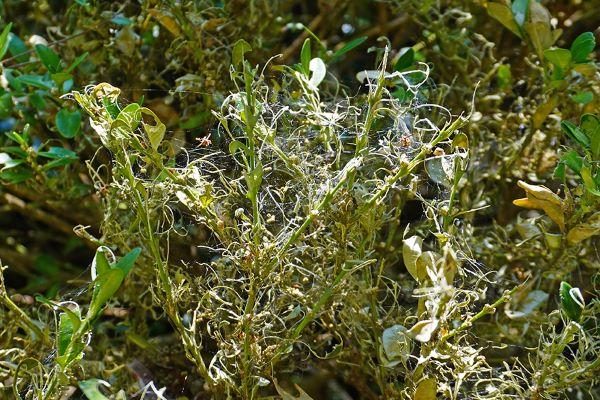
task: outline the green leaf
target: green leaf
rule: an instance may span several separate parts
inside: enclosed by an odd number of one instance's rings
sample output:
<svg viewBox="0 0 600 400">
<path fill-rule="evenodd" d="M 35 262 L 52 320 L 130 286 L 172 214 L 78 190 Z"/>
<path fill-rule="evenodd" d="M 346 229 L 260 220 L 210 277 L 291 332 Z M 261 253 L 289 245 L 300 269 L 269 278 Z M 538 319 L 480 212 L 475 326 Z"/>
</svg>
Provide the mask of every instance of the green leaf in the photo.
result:
<svg viewBox="0 0 600 400">
<path fill-rule="evenodd" d="M 258 162 L 255 168 L 250 172 L 245 174 L 248 187 L 247 197 L 252 200 L 256 198 L 259 191 L 263 176 L 263 167 L 261 162 Z"/>
<path fill-rule="evenodd" d="M 339 57 L 357 47 L 367 40 L 368 36 L 364 36 L 354 39 L 347 43 L 333 54 L 333 58 L 335 58 Z"/>
<path fill-rule="evenodd" d="M 65 138 L 72 138 L 76 136 L 79 132 L 82 118 L 80 112 L 76 110 L 72 112 L 64 108 L 59 110 L 55 117 L 55 123 L 58 130 L 61 135 Z"/>
<path fill-rule="evenodd" d="M 90 54 L 87 52 L 85 52 L 85 53 L 76 58 L 73 62 L 67 69 L 65 72 L 70 73 Z"/>
<path fill-rule="evenodd" d="M 584 185 L 588 192 L 596 196 L 600 196 L 599 185 L 593 175 L 590 165 L 583 164 L 585 165 L 581 169 L 580 174 L 584 183 Z"/>
<path fill-rule="evenodd" d="M 96 378 L 92 378 L 87 380 L 78 382 L 78 385 L 87 398 L 89 400 L 110 400 L 100 392 L 99 387 L 100 384 L 110 387 L 110 386 L 107 382 L 100 380 Z"/>
<path fill-rule="evenodd" d="M 564 132 L 573 140 L 578 143 L 585 148 L 588 149 L 590 148 L 590 143 L 589 139 L 586 134 L 582 131 L 574 124 L 569 121 L 562 121 L 561 126 Z"/>
<path fill-rule="evenodd" d="M 116 14 L 111 20 L 111 22 L 118 25 L 123 26 L 131 25 L 133 22 L 131 19 L 126 17 L 122 14 Z"/>
<path fill-rule="evenodd" d="M 18 81 L 27 85 L 35 87 L 42 89 L 49 90 L 54 87 L 54 83 L 46 77 L 39 75 L 35 75 L 25 74 L 27 75 L 22 75 L 17 78 Z"/>
<path fill-rule="evenodd" d="M 0 35 L 0 60 L 3 58 L 8 48 L 9 44 L 8 35 L 9 37 L 10 30 L 12 26 L 12 23 L 8 23 L 5 27 Z"/>
<path fill-rule="evenodd" d="M 73 158 L 77 159 L 77 153 L 71 150 L 61 147 L 50 147 L 48 151 L 39 152 L 38 155 L 48 158 L 54 159 L 69 158 Z"/>
<path fill-rule="evenodd" d="M 498 21 L 517 36 L 522 37 L 519 26 L 515 20 L 513 14 L 511 10 L 507 5 L 499 3 L 492 2 L 488 3 L 487 11 L 489 15 Z"/>
<path fill-rule="evenodd" d="M 579 289 L 580 288 L 573 288 L 569 283 L 562 281 L 560 287 L 560 297 L 562 309 L 569 318 L 574 321 L 579 322 L 583 310 L 585 306 L 584 300 Z"/>
<path fill-rule="evenodd" d="M 559 163 L 563 164 L 570 168 L 573 171 L 579 175 L 584 164 L 584 159 L 574 150 L 572 150 L 567 153 L 561 157 Z"/>
<path fill-rule="evenodd" d="M 565 180 L 565 164 L 563 163 L 558 163 L 553 172 L 553 178 L 556 179 L 563 181 Z"/>
<path fill-rule="evenodd" d="M 33 178 L 33 172 L 28 169 L 22 169 L 20 168 L 16 170 L 14 169 L 5 170 L 0 173 L 0 179 L 8 182 L 12 184 L 16 184 L 21 183 L 30 179 Z"/>
<path fill-rule="evenodd" d="M 119 269 L 110 269 L 101 274 L 99 274 L 93 282 L 93 293 L 92 297 L 86 318 L 86 320 L 91 320 L 97 317 L 100 312 L 106 305 L 106 304 L 117 291 L 120 287 L 125 277 L 125 275 L 123 271 Z"/>
<path fill-rule="evenodd" d="M 582 63 L 587 61 L 588 56 L 594 49 L 596 44 L 594 36 L 592 32 L 585 32 L 578 36 L 573 42 L 570 49 L 573 61 L 576 63 Z"/>
<path fill-rule="evenodd" d="M 247 52 L 252 51 L 252 48 L 249 43 L 242 39 L 239 39 L 234 45 L 232 52 L 232 66 L 236 67 L 243 62 L 244 58 L 244 54 Z"/>
<path fill-rule="evenodd" d="M 5 132 L 6 136 L 17 143 L 22 146 L 28 146 L 27 140 L 21 135 L 15 132 Z"/>
<path fill-rule="evenodd" d="M 66 356 L 67 360 L 78 358 L 84 347 L 84 343 L 76 344 L 73 348 L 72 354 L 66 354 L 66 350 L 73 339 L 73 334 L 78 330 L 82 322 L 79 307 L 75 308 L 74 311 L 64 306 L 58 306 L 63 311 L 59 317 L 59 330 L 57 340 L 57 356 Z"/>
<path fill-rule="evenodd" d="M 304 74 L 308 76 L 310 72 L 310 71 L 309 67 L 311 58 L 312 58 L 311 53 L 311 43 L 310 38 L 306 38 L 306 39 L 303 44 L 301 51 L 301 63 Z"/>
<path fill-rule="evenodd" d="M 398 71 L 402 71 L 408 68 L 412 65 L 414 61 L 415 53 L 412 47 L 405 49 L 401 54 L 394 66 L 394 70 Z"/>
<path fill-rule="evenodd" d="M 512 2 L 511 9 L 512 13 L 516 22 L 519 26 L 523 26 L 527 18 L 529 11 L 529 6 L 530 0 L 515 0 Z"/>
<path fill-rule="evenodd" d="M 51 76 L 52 80 L 56 83 L 58 87 L 60 87 L 67 81 L 73 77 L 70 73 L 64 72 L 57 72 L 59 73 L 55 73 L 51 74 Z"/>
<path fill-rule="evenodd" d="M 60 60 L 61 62 L 59 55 L 47 46 L 41 44 L 35 45 L 35 50 L 39 58 L 43 65 L 47 68 L 50 73 L 57 73 L 61 71 Z"/>
<path fill-rule="evenodd" d="M 111 118 L 115 119 L 119 116 L 120 111 L 119 107 L 116 101 L 111 100 L 108 96 L 102 98 L 103 105 L 106 111 L 107 111 Z"/>
<path fill-rule="evenodd" d="M 235 140 L 229 143 L 229 151 L 231 155 L 235 155 L 235 154 L 238 150 L 242 150 L 243 153 L 246 154 L 248 150 L 247 146 L 241 142 L 237 140 Z"/>
<path fill-rule="evenodd" d="M 51 170 L 49 169 L 65 166 L 73 163 L 78 159 L 76 158 L 63 158 L 61 159 L 57 159 L 44 164 L 42 168 L 45 170 Z"/>
<path fill-rule="evenodd" d="M 0 96 L 0 119 L 4 119 L 9 117 L 11 114 L 13 110 L 14 104 L 13 102 L 11 93 L 5 93 L 1 95 Z"/>
<path fill-rule="evenodd" d="M 10 33 L 9 36 L 9 41 L 8 50 L 10 54 L 14 57 L 16 61 L 20 63 L 27 62 L 29 58 L 28 53 L 28 48 L 25 44 L 16 34 Z"/>
<path fill-rule="evenodd" d="M 137 103 L 131 103 L 122 110 L 120 112 L 115 121 L 123 121 L 126 125 L 131 131 L 135 130 L 139 125 L 141 121 L 142 117 L 141 106 Z"/>
<path fill-rule="evenodd" d="M 498 86 L 502 89 L 506 89 L 510 87 L 512 82 L 512 76 L 510 64 L 504 64 L 499 66 L 497 72 L 497 76 Z"/>
<path fill-rule="evenodd" d="M 99 268 L 103 270 L 96 269 L 97 274 L 93 282 L 93 291 L 92 298 L 86 319 L 88 321 L 96 318 L 100 311 L 104 308 L 106 304 L 119 288 L 126 276 L 132 268 L 139 255 L 141 252 L 141 248 L 135 248 L 107 270 L 104 261 L 100 261 L 103 265 Z"/>
<path fill-rule="evenodd" d="M 571 96 L 572 100 L 580 104 L 585 104 L 583 105 L 590 103 L 593 99 L 593 93 L 588 91 L 584 92 L 581 92 Z"/>
<path fill-rule="evenodd" d="M 141 248 L 136 247 L 120 259 L 112 268 L 120 269 L 126 276 L 134 265 L 135 262 L 141 253 Z"/>
<path fill-rule="evenodd" d="M 598 116 L 591 114 L 584 114 L 581 118 L 580 122 L 580 126 L 589 139 L 590 143 L 590 149 L 593 159 L 596 160 L 600 159 L 600 119 Z"/>
<path fill-rule="evenodd" d="M 565 71 L 569 67 L 571 60 L 571 53 L 569 50 L 561 48 L 556 48 L 552 49 L 548 49 L 544 51 L 544 56 L 549 62 Z"/>
</svg>

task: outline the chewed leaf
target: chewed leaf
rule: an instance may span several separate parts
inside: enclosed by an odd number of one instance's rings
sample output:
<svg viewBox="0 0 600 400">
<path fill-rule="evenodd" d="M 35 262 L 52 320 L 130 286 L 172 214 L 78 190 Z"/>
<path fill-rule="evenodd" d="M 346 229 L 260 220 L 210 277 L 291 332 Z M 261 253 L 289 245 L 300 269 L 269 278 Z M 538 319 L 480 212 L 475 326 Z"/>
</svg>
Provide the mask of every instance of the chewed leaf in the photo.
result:
<svg viewBox="0 0 600 400">
<path fill-rule="evenodd" d="M 145 107 L 143 107 L 138 110 L 143 114 L 151 116 L 154 120 L 154 124 L 149 124 L 142 121 L 142 125 L 148 136 L 151 145 L 154 150 L 157 150 L 164 137 L 166 131 L 166 127 L 160 120 L 156 114 L 151 110 Z"/>
<path fill-rule="evenodd" d="M 100 312 L 120 287 L 124 279 L 133 266 L 141 251 L 141 248 L 135 248 L 107 270 L 105 270 L 97 275 L 93 282 L 93 291 L 92 298 L 86 319 L 89 321 L 97 317 Z"/>
<path fill-rule="evenodd" d="M 232 51 L 232 66 L 236 67 L 243 62 L 244 58 L 244 54 L 252 50 L 252 48 L 249 43 L 242 39 L 239 39 L 235 44 Z"/>
<path fill-rule="evenodd" d="M 454 175 L 453 166 L 454 168 L 453 156 L 438 156 L 427 159 L 425 163 L 425 167 L 428 175 L 435 183 L 445 186 L 450 186 Z"/>
</svg>

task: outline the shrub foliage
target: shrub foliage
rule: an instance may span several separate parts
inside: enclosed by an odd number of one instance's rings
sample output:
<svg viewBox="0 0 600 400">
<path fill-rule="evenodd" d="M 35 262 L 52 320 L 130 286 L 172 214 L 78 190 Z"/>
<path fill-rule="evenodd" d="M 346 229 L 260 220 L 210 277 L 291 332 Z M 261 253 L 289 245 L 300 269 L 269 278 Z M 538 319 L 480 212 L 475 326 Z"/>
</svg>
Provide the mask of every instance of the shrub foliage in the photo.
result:
<svg viewBox="0 0 600 400">
<path fill-rule="evenodd" d="M 599 355 L 598 300 L 600 214 L 600 74 L 596 57 L 597 1 L 463 1 L 459 0 L 213 1 L 32 1 L 0 0 L 0 384 L 0 398 L 31 399 L 414 399 L 593 399 L 598 392 Z"/>
</svg>

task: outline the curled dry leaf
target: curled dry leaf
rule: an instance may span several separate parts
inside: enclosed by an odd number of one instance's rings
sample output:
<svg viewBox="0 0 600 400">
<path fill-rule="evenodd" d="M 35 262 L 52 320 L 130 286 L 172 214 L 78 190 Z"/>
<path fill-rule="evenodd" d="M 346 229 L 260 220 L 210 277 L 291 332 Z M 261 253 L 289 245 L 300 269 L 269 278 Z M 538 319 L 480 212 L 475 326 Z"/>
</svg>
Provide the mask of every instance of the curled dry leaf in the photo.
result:
<svg viewBox="0 0 600 400">
<path fill-rule="evenodd" d="M 588 222 L 581 223 L 570 229 L 566 236 L 567 240 L 570 244 L 575 244 L 595 235 L 600 234 L 600 212 L 596 212 L 598 213 L 593 214 Z"/>
<path fill-rule="evenodd" d="M 422 270 L 419 274 L 417 266 L 417 261 L 422 253 L 422 245 L 423 239 L 417 236 L 412 236 L 403 240 L 403 257 L 404 263 L 408 271 L 413 277 L 415 280 L 420 281 L 426 277 L 426 270 Z"/>
<path fill-rule="evenodd" d="M 561 231 L 564 231 L 565 225 L 565 219 L 562 204 L 562 199 L 545 186 L 533 185 L 527 183 L 519 180 L 518 185 L 526 191 L 527 198 L 518 199 L 513 201 L 513 204 L 523 208 L 538 209 L 543 210 L 549 218 L 553 220 L 559 227 Z"/>
<path fill-rule="evenodd" d="M 426 319 L 418 322 L 408 331 L 411 336 L 416 340 L 424 343 L 429 341 L 437 328 L 439 323 L 437 319 Z"/>
</svg>

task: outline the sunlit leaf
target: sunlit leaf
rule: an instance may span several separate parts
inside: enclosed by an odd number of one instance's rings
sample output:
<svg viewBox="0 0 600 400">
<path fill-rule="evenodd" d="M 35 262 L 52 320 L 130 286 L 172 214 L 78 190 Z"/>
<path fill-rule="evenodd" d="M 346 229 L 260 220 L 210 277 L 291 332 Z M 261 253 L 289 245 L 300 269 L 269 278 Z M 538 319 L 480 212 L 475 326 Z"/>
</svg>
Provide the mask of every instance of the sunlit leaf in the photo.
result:
<svg viewBox="0 0 600 400">
<path fill-rule="evenodd" d="M 8 48 L 9 44 L 9 35 L 12 25 L 12 23 L 8 23 L 0 34 L 0 61 L 4 56 Z"/>
<path fill-rule="evenodd" d="M 339 57 L 357 47 L 367 40 L 368 36 L 363 36 L 352 40 L 344 45 L 343 47 L 338 50 L 333 54 L 333 58 Z"/>
<path fill-rule="evenodd" d="M 304 74 L 309 75 L 310 71 L 310 61 L 312 57 L 311 52 L 311 43 L 310 38 L 307 38 L 304 42 L 301 51 L 301 63 Z"/>
<path fill-rule="evenodd" d="M 92 378 L 87 380 L 78 382 L 78 386 L 85 395 L 88 400 L 110 400 L 100 392 L 99 387 L 101 385 L 108 387 L 111 385 L 102 380 L 96 378 Z"/>
<path fill-rule="evenodd" d="M 415 340 L 424 343 L 430 341 L 434 332 L 435 332 L 438 326 L 439 321 L 436 319 L 428 319 L 417 322 L 408 332 Z"/>
<path fill-rule="evenodd" d="M 561 48 L 555 48 L 551 49 L 544 50 L 544 56 L 549 62 L 565 71 L 569 66 L 571 62 L 571 53 L 569 50 Z"/>
<path fill-rule="evenodd" d="M 413 396 L 412 400 L 435 400 L 437 395 L 437 383 L 436 378 L 430 377 L 420 381 L 417 387 Z"/>
<path fill-rule="evenodd" d="M 325 77 L 326 73 L 326 68 L 325 64 L 322 59 L 318 58 L 313 58 L 310 62 L 309 69 L 312 73 L 310 80 L 311 83 L 316 87 L 322 82 Z"/>
</svg>

